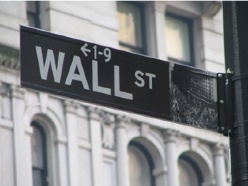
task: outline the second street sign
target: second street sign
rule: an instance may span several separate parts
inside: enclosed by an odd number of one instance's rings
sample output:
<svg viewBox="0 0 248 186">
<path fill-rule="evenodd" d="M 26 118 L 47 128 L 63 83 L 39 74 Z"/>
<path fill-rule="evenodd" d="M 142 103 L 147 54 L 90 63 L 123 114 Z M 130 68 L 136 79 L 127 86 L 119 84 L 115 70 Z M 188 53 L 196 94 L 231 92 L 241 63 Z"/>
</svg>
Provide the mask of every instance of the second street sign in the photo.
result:
<svg viewBox="0 0 248 186">
<path fill-rule="evenodd" d="M 218 131 L 218 118 L 216 78 L 217 74 L 207 72 L 163 61 L 145 56 L 134 54 L 88 42 L 59 35 L 27 27 L 21 26 L 21 85 L 25 87 L 92 103 L 144 115 L 177 122 L 198 127 Z"/>
</svg>

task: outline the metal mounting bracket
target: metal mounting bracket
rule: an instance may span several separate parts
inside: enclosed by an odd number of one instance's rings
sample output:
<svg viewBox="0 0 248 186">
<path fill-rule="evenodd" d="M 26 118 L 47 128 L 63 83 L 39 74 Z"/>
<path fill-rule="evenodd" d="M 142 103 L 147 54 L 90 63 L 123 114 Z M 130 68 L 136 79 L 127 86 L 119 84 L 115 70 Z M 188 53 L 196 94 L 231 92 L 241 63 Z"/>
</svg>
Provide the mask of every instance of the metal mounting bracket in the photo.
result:
<svg viewBox="0 0 248 186">
<path fill-rule="evenodd" d="M 219 130 L 218 132 L 223 134 L 225 136 L 229 136 L 229 135 L 232 131 L 232 127 L 234 119 L 234 110 L 233 89 L 232 74 L 217 73 L 217 77 L 218 97 L 218 101 L 217 106 L 218 104 L 219 120 Z"/>
</svg>

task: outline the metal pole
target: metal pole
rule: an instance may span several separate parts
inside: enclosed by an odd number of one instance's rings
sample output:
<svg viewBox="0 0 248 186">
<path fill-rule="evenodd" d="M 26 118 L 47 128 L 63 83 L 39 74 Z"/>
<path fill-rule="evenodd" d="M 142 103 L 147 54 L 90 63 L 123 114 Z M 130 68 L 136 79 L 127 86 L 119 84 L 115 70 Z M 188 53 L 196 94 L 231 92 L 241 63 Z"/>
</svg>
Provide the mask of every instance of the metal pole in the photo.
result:
<svg viewBox="0 0 248 186">
<path fill-rule="evenodd" d="M 232 186 L 248 186 L 248 2 L 227 2 L 223 2 L 224 28 L 225 56 L 226 64 L 226 68 L 233 72 L 233 76 L 232 78 L 234 90 L 234 119 L 233 126 L 229 129 L 231 129 L 231 133 L 229 134 L 230 142 L 231 170 Z"/>
</svg>

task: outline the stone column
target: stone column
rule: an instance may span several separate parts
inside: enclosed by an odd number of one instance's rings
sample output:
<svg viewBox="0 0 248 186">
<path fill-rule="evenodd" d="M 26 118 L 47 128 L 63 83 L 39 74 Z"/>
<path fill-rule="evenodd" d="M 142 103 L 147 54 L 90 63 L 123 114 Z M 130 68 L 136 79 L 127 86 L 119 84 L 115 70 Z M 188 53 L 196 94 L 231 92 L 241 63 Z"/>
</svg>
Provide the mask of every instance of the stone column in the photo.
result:
<svg viewBox="0 0 248 186">
<path fill-rule="evenodd" d="M 77 186 L 79 185 L 78 170 L 78 155 L 79 153 L 78 148 L 78 144 L 77 121 L 77 115 L 76 111 L 77 105 L 76 103 L 72 101 L 67 100 L 64 102 L 65 108 L 66 124 L 67 128 L 68 140 L 68 154 L 69 166 L 68 164 L 69 171 L 68 169 L 69 175 L 69 185 L 73 185 Z"/>
<path fill-rule="evenodd" d="M 66 146 L 68 143 L 67 139 L 63 137 L 58 137 L 57 142 L 56 140 L 57 149 L 58 158 L 57 156 L 58 167 L 57 169 L 58 179 L 58 185 L 61 186 L 68 186 L 69 184 L 69 174 L 68 167 L 69 167 L 66 160 L 68 159 L 67 152 L 67 148 Z"/>
<path fill-rule="evenodd" d="M 168 175 L 168 184 L 169 186 L 173 185 L 174 186 L 178 186 L 179 182 L 178 173 L 178 163 L 176 147 L 176 139 L 179 135 L 179 133 L 178 131 L 167 129 L 164 133 L 166 148 L 167 159 Z"/>
<path fill-rule="evenodd" d="M 214 148 L 214 154 L 215 168 L 215 172 L 216 186 L 221 186 L 226 185 L 226 171 L 225 167 L 224 152 L 224 145 L 222 144 L 216 144 Z"/>
<path fill-rule="evenodd" d="M 25 148 L 25 131 L 23 121 L 23 116 L 25 111 L 24 94 L 24 90 L 19 87 L 15 86 L 17 85 L 12 85 L 10 88 L 11 93 L 13 113 L 12 114 L 13 119 L 13 123 L 14 149 L 14 156 L 15 174 L 15 178 L 16 186 L 19 186 L 28 185 L 28 182 L 26 178 L 26 170 L 29 169 L 25 166 L 27 165 L 25 159 L 26 155 Z"/>
<path fill-rule="evenodd" d="M 128 118 L 127 118 L 124 116 L 119 116 L 119 114 L 116 118 L 116 129 L 115 133 L 116 137 L 116 144 L 117 162 L 117 186 L 129 186 L 129 173 L 128 156 L 127 143 L 126 124 L 128 122 Z"/>
<path fill-rule="evenodd" d="M 92 162 L 92 167 L 93 185 L 96 186 L 102 186 L 103 184 L 103 167 L 102 148 L 102 132 L 100 118 L 101 120 L 99 113 L 100 115 L 100 111 L 98 108 L 94 107 L 89 107 L 88 110 L 89 116 L 90 132 L 91 142 Z"/>
</svg>

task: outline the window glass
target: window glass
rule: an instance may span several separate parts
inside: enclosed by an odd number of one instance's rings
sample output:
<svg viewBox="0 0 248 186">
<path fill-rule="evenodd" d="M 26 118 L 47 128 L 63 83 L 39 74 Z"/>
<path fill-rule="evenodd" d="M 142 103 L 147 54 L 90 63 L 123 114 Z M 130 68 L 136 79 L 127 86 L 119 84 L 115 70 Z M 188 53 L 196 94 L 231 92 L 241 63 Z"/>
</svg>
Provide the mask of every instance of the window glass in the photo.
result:
<svg viewBox="0 0 248 186">
<path fill-rule="evenodd" d="M 201 186 L 204 181 L 204 176 L 203 178 L 202 172 L 200 168 L 201 165 L 198 165 L 194 159 L 189 156 L 182 154 L 179 158 L 178 164 L 179 170 L 179 186 Z"/>
<path fill-rule="evenodd" d="M 192 54 L 191 56 L 193 41 L 190 40 L 191 36 L 191 26 L 190 21 L 185 19 L 170 15 L 166 15 L 165 25 L 166 25 L 165 31 L 166 37 L 166 44 L 167 52 L 169 60 L 176 62 L 180 62 L 189 64 L 192 63 Z"/>
<path fill-rule="evenodd" d="M 147 159 L 142 151 L 136 147 L 132 145 L 129 145 L 128 149 L 129 161 L 129 170 L 130 182 L 130 186 L 151 186 L 151 169 L 147 160 Z"/>
<path fill-rule="evenodd" d="M 33 169 L 32 173 L 33 177 L 33 186 L 43 186 L 42 183 L 43 183 L 42 176 L 42 172 L 38 170 Z"/>
<path fill-rule="evenodd" d="M 40 28 L 40 24 L 39 15 L 40 14 L 39 7 L 39 2 L 37 1 L 27 1 L 27 16 L 29 24 L 29 26 Z"/>
<path fill-rule="evenodd" d="M 33 134 L 31 138 L 32 144 L 32 162 L 33 166 L 41 169 L 43 168 L 43 156 L 44 152 L 42 151 L 44 151 L 43 146 L 43 141 L 41 133 L 37 127 L 33 127 Z"/>
<path fill-rule="evenodd" d="M 33 182 L 33 186 L 47 186 L 47 182 L 46 180 L 47 176 L 47 172 L 46 167 L 47 167 L 46 158 L 46 139 L 44 130 L 40 127 L 38 123 L 34 122 L 32 122 L 33 132 L 31 137 L 32 157 L 32 166 Z"/>
<path fill-rule="evenodd" d="M 120 48 L 124 50 L 130 51 L 138 53 L 144 53 L 143 31 L 142 28 L 143 27 L 142 23 L 142 19 L 143 9 L 142 5 L 137 3 L 121 2 L 117 2 L 118 15 L 119 27 L 119 32 L 118 36 L 120 44 Z"/>
<path fill-rule="evenodd" d="M 178 185 L 183 186 L 198 186 L 198 182 L 197 177 L 194 170 L 191 165 L 187 162 L 181 159 L 179 161 L 179 180 L 180 184 Z"/>
</svg>

